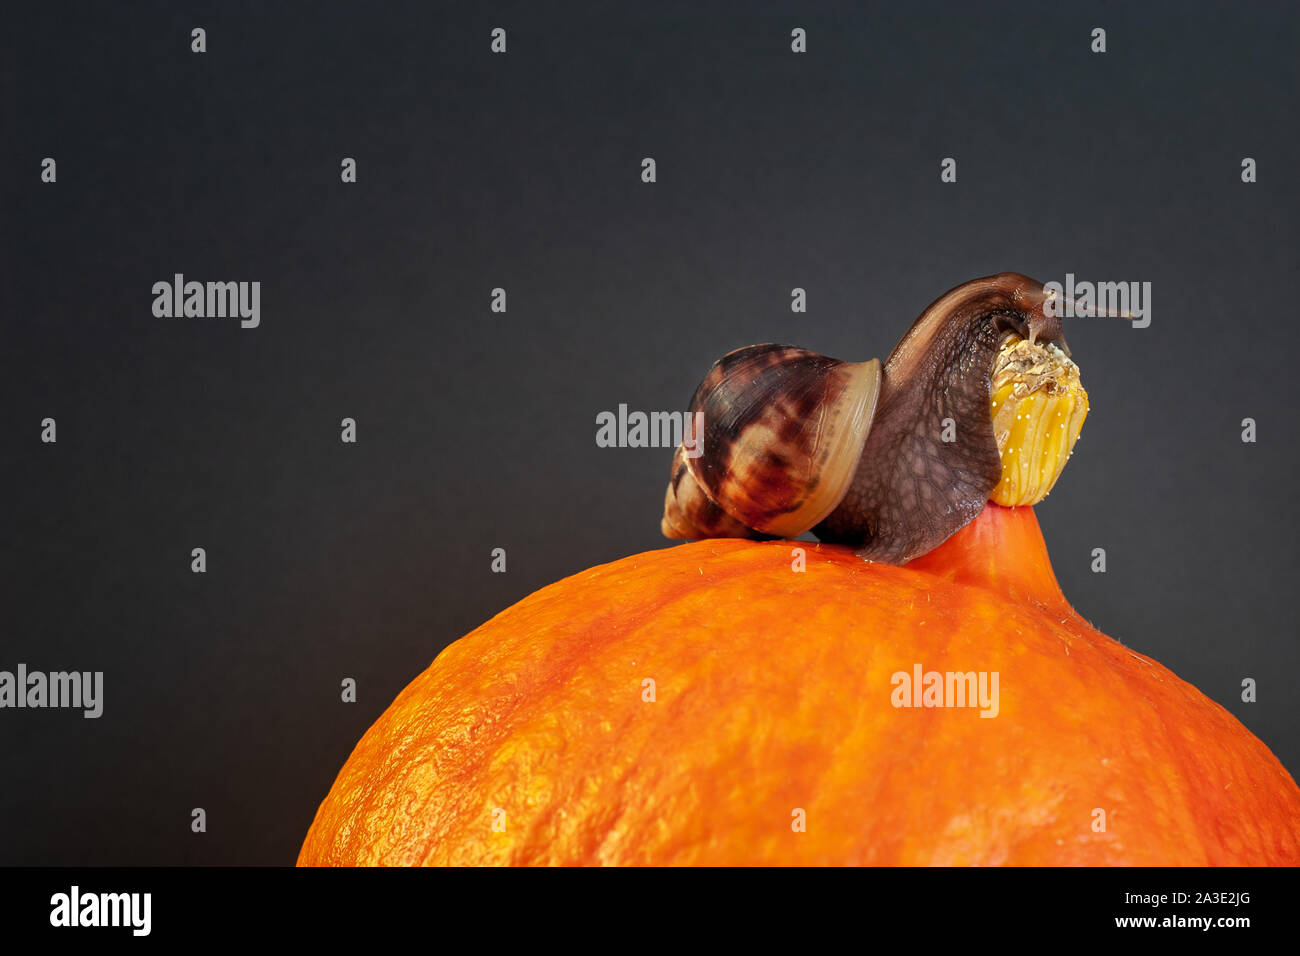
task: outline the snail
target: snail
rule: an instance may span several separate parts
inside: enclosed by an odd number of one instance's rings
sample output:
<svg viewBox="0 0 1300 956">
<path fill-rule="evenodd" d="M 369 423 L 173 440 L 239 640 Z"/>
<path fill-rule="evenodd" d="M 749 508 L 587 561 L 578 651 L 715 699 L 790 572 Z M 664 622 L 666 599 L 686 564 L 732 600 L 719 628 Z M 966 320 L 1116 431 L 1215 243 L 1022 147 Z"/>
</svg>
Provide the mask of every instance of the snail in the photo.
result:
<svg viewBox="0 0 1300 956">
<path fill-rule="evenodd" d="M 1033 504 L 1047 494 L 1069 457 L 1087 411 L 1087 399 L 1063 336 L 1060 317 L 1068 305 L 1078 314 L 1132 316 L 1080 306 L 1021 274 L 1004 273 L 967 282 L 947 292 L 923 311 L 885 361 L 845 362 L 789 345 L 754 345 L 731 352 L 716 362 L 693 394 L 688 420 L 701 423 L 701 434 L 688 434 L 674 454 L 661 529 L 667 538 L 792 538 L 811 530 L 821 541 L 851 545 L 864 559 L 899 565 L 931 550 L 976 517 L 990 498 L 1002 504 Z"/>
</svg>

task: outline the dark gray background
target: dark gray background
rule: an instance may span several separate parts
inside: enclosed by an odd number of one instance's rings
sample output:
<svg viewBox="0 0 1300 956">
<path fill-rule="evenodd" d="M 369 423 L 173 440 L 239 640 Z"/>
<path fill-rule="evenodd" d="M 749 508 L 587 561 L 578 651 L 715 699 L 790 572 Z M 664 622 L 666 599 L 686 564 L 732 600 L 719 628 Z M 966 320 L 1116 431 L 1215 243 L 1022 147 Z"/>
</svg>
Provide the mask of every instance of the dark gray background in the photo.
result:
<svg viewBox="0 0 1300 956">
<path fill-rule="evenodd" d="M 317 806 L 360 734 L 442 647 L 536 588 L 594 564 L 655 547 L 669 451 L 596 448 L 595 413 L 605 409 L 681 409 L 712 360 L 733 347 L 778 339 L 856 361 L 886 354 L 924 305 L 961 280 L 1010 269 L 1038 277 L 1152 281 L 1153 324 L 1143 332 L 1094 318 L 1066 325 L 1093 404 L 1079 452 L 1039 516 L 1064 592 L 1095 625 L 1161 661 L 1235 713 L 1295 772 L 1300 760 L 1292 679 L 1300 664 L 1295 638 L 1297 161 L 1296 13 L 1277 5 L 698 3 L 493 3 L 467 9 L 426 4 L 25 4 L 5 12 L 0 382 L 3 477 L 0 668 L 104 670 L 105 715 L 96 722 L 65 711 L 0 711 L 0 863 L 291 863 Z M 177 271 L 197 280 L 261 280 L 262 327 L 245 332 L 234 320 L 155 319 L 150 286 Z M 358 419 L 359 444 L 339 443 L 341 417 Z M 489 54 L 492 27 L 509 30 L 509 53 Z M 358 159 L 359 183 L 339 183 L 341 157 Z M 42 157 L 58 159 L 58 185 L 38 181 Z M 788 52 L 792 27 L 808 29 L 809 53 Z M 43 417 L 58 418 L 58 445 L 38 441 Z M 790 313 L 791 287 L 808 289 L 809 313 Z M 940 184 L 939 161 L 957 158 L 959 183 Z M 1242 677 L 1259 680 L 1259 703 L 1239 702 Z M 489 573 L 489 551 L 508 549 L 508 574 Z M 657 158 L 659 183 L 640 183 L 641 157 Z M 508 289 L 508 314 L 488 311 L 492 287 Z M 208 53 L 189 53 L 191 27 L 208 30 Z M 1109 53 L 1088 51 L 1093 26 L 1107 28 Z M 339 681 L 357 678 L 359 702 L 340 704 Z M 1243 156 L 1258 159 L 1259 183 L 1240 183 Z M 1242 417 L 1259 420 L 1258 444 L 1240 442 Z M 194 546 L 208 549 L 208 574 L 189 572 Z M 208 833 L 189 832 L 194 806 L 208 810 Z M 1089 572 L 1092 548 L 1107 549 L 1108 573 Z"/>
</svg>

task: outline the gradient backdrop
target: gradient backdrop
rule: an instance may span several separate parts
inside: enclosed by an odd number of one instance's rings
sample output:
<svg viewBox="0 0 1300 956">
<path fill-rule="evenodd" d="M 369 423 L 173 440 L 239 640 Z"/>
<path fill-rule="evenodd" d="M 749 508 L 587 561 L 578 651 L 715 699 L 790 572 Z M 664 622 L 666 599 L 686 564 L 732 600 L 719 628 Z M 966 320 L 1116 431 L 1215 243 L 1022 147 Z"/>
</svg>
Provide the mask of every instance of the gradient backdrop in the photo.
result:
<svg viewBox="0 0 1300 956">
<path fill-rule="evenodd" d="M 690 3 L 643 4 L 25 3 L 6 13 L 2 32 L 0 437 L 3 447 L 0 668 L 104 670 L 105 713 L 97 722 L 68 711 L 0 710 L 0 864 L 290 864 L 319 802 L 361 733 L 444 646 L 536 588 L 594 564 L 655 547 L 670 450 L 596 448 L 595 414 L 605 409 L 681 410 L 712 360 L 734 347 L 776 339 L 855 361 L 886 354 L 920 310 L 954 284 L 994 272 L 1153 282 L 1151 327 L 1087 318 L 1066 325 L 1093 405 L 1077 455 L 1039 515 L 1065 593 L 1092 623 L 1173 669 L 1235 714 L 1298 771 L 1296 598 L 1297 332 L 1297 11 L 1279 5 L 1177 4 Z M 242 331 L 235 319 L 155 319 L 150 286 L 179 272 L 194 280 L 260 280 L 262 326 Z M 490 54 L 489 31 L 507 28 L 508 54 Z M 341 418 L 358 420 L 358 444 L 340 443 Z M 190 573 L 191 548 L 207 548 L 208 573 Z M 793 27 L 808 30 L 808 54 L 789 52 Z M 508 574 L 490 573 L 492 548 L 507 548 Z M 358 183 L 340 183 L 342 157 L 358 160 Z M 958 159 L 958 183 L 940 183 L 942 158 Z M 790 312 L 792 287 L 807 289 L 808 314 Z M 190 833 L 191 808 L 207 810 L 208 833 Z M 1258 160 L 1258 183 L 1241 183 L 1242 157 Z M 40 443 L 44 417 L 57 418 L 58 444 Z M 339 702 L 342 678 L 358 680 L 358 702 Z M 189 52 L 194 26 L 207 29 L 207 54 Z M 58 183 L 40 183 L 43 157 L 57 159 Z M 1240 702 L 1242 678 L 1258 680 L 1258 703 Z M 508 313 L 488 310 L 495 286 L 508 290 Z M 1089 52 L 1095 26 L 1108 30 L 1106 54 Z M 657 159 L 658 183 L 639 181 L 645 156 Z M 1245 416 L 1258 420 L 1258 443 L 1240 441 Z M 1107 573 L 1089 571 L 1095 547 L 1107 549 Z"/>
</svg>

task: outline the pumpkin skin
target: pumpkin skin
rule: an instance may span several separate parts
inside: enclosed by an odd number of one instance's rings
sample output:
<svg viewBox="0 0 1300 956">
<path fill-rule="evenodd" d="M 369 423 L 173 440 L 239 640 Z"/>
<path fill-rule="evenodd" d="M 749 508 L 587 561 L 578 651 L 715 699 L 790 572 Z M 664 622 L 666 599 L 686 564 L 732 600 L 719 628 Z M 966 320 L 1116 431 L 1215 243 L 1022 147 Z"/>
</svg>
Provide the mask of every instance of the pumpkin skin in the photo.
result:
<svg viewBox="0 0 1300 956">
<path fill-rule="evenodd" d="M 1067 604 L 1056 583 L 1032 509 L 989 505 L 977 519 L 931 553 L 902 568 L 864 562 L 844 546 L 714 539 L 628 557 L 544 587 L 445 649 L 363 736 L 318 811 L 299 856 L 299 865 L 643 864 L 648 865 L 1275 865 L 1300 863 L 1300 789 L 1269 750 L 1226 710 L 1158 664 L 1093 629 Z M 891 674 L 923 670 L 999 672 L 999 713 L 986 720 L 977 708 L 894 707 Z M 794 547 L 806 550 L 806 572 L 791 571 Z M 645 678 L 655 680 L 655 701 L 642 700 Z M 806 812 L 806 832 L 793 829 L 796 808 Z M 1093 831 L 1096 809 L 1105 811 L 1105 830 Z M 493 830 L 494 810 L 504 810 L 504 830 Z"/>
</svg>

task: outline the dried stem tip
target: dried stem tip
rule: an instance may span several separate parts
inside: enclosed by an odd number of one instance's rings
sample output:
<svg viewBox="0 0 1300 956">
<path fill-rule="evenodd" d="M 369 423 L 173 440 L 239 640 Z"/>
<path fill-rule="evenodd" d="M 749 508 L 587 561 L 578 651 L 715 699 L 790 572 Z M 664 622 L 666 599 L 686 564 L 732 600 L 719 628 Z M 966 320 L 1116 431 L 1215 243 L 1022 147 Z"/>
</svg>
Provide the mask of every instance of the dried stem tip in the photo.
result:
<svg viewBox="0 0 1300 956">
<path fill-rule="evenodd" d="M 1033 344 L 1014 335 L 1005 340 L 995 360 L 991 383 L 991 408 L 995 436 L 1002 463 L 1002 478 L 989 497 L 994 502 L 1004 506 L 1033 505 L 1048 495 L 1073 451 L 1089 406 L 1086 393 L 1081 384 L 1078 367 L 1055 344 Z"/>
</svg>

